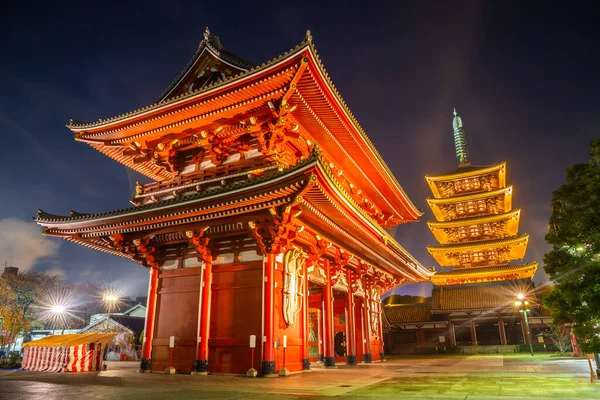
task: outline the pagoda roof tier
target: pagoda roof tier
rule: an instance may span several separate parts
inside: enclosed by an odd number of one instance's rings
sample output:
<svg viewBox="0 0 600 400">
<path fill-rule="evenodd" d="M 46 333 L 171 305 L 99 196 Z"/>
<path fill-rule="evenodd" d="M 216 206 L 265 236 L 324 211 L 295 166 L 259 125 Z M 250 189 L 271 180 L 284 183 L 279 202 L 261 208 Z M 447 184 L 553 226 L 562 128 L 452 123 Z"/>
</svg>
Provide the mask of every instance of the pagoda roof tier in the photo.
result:
<svg viewBox="0 0 600 400">
<path fill-rule="evenodd" d="M 538 264 L 537 262 L 521 265 L 505 265 L 482 267 L 457 269 L 446 272 L 440 272 L 435 274 L 430 278 L 433 284 L 438 286 L 443 285 L 470 284 L 483 282 L 509 280 L 532 278 L 537 270 Z"/>
<path fill-rule="evenodd" d="M 516 209 L 502 214 L 484 215 L 474 217 L 441 222 L 429 221 L 427 223 L 430 229 L 439 243 L 444 244 L 455 243 L 459 240 L 453 237 L 457 228 L 470 227 L 474 227 L 486 225 L 490 225 L 491 235 L 497 238 L 508 237 L 517 235 L 518 231 L 521 211 L 520 209 Z M 493 226 L 501 223 L 498 227 L 499 231 Z"/>
<path fill-rule="evenodd" d="M 491 191 L 477 193 L 447 198 L 428 198 L 426 199 L 435 216 L 438 221 L 445 221 L 471 217 L 474 215 L 466 213 L 462 216 L 458 214 L 450 216 L 444 211 L 443 207 L 456 205 L 460 203 L 465 203 L 477 201 L 484 201 L 490 199 L 496 198 L 500 201 L 494 205 L 496 208 L 495 212 L 486 208 L 477 214 L 488 213 L 486 214 L 495 213 L 493 214 L 508 212 L 512 207 L 512 193 L 513 189 L 512 185 L 503 188 Z"/>
<path fill-rule="evenodd" d="M 436 246 L 428 246 L 427 249 L 440 266 L 462 268 L 460 254 L 478 252 L 494 252 L 498 253 L 498 261 L 509 261 L 518 259 L 522 259 L 525 255 L 529 238 L 528 233 L 520 236 L 493 240 L 485 240 Z M 498 250 L 503 249 L 502 255 Z"/>
<path fill-rule="evenodd" d="M 487 282 L 474 285 L 465 285 L 435 286 L 432 295 L 432 312 L 437 313 L 464 311 L 473 311 L 477 310 L 486 311 L 487 313 L 500 312 L 509 310 L 514 311 L 514 302 L 517 294 L 525 291 L 532 284 L 528 278 L 523 280 L 492 282 Z"/>
<path fill-rule="evenodd" d="M 289 110 L 284 120 L 290 121 L 307 147 L 318 142 L 325 158 L 335 167 L 337 172 L 353 182 L 376 207 L 399 223 L 417 220 L 422 215 L 406 194 L 334 86 L 318 56 L 311 37 L 308 33 L 302 43 L 284 54 L 260 66 L 229 76 L 196 90 L 187 91 L 174 97 L 163 96 L 159 102 L 122 115 L 89 123 L 72 121 L 67 125 L 74 133 L 77 140 L 85 142 L 104 154 L 156 181 L 174 179 L 181 171 L 170 170 L 158 161 L 170 148 L 170 143 L 185 143 L 185 150 L 210 155 L 212 135 L 219 141 L 231 141 L 252 130 L 250 122 L 256 119 L 263 121 L 284 106 Z M 208 140 L 200 140 L 209 133 Z"/>
<path fill-rule="evenodd" d="M 485 166 L 464 165 L 451 172 L 441 175 L 426 175 L 425 178 L 435 198 L 451 197 L 444 191 L 444 185 L 456 181 L 480 177 L 487 175 L 493 175 L 495 179 L 492 184 L 493 189 L 502 188 L 506 186 L 506 162 L 501 162 L 501 163 Z"/>
<path fill-rule="evenodd" d="M 454 170 L 440 175 L 426 175 L 425 177 L 428 183 L 433 182 L 447 181 L 478 176 L 484 174 L 492 173 L 501 171 L 505 173 L 506 169 L 506 162 L 500 162 L 500 163 L 482 166 L 470 165 L 472 164 L 461 166 Z"/>
<path fill-rule="evenodd" d="M 70 216 L 58 216 L 39 211 L 36 221 L 45 228 L 44 234 L 60 237 L 99 250 L 129 258 L 134 257 L 118 251 L 112 243 L 114 237 L 127 237 L 131 239 L 150 237 L 157 242 L 163 234 L 178 235 L 197 228 L 200 223 L 218 232 L 222 223 L 238 225 L 247 231 L 249 222 L 266 217 L 269 213 L 294 204 L 302 210 L 297 219 L 297 224 L 317 232 L 369 263 L 396 276 L 413 281 L 427 280 L 432 274 L 404 249 L 362 209 L 354 201 L 344 190 L 329 167 L 314 151 L 310 157 L 287 169 L 271 171 L 259 177 L 216 188 L 208 188 L 198 193 L 106 213 L 90 214 L 77 213 Z"/>
</svg>

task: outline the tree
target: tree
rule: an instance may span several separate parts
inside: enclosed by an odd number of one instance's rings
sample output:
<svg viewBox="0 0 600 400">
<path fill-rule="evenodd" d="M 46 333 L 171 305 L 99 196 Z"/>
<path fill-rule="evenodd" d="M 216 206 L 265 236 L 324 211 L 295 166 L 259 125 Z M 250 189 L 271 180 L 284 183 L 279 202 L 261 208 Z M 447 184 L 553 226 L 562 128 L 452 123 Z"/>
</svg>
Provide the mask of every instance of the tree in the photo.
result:
<svg viewBox="0 0 600 400">
<path fill-rule="evenodd" d="M 553 247 L 544 257 L 545 270 L 555 285 L 554 290 L 544 298 L 544 304 L 551 310 L 555 324 L 573 324 L 574 333 L 580 338 L 581 349 L 588 353 L 600 353 L 600 183 L 600 139 L 596 139 L 589 145 L 590 162 L 573 165 L 567 169 L 566 183 L 553 193 L 549 230 L 545 240 Z"/>
<path fill-rule="evenodd" d="M 0 316 L 3 345 L 13 342 L 15 338 L 20 332 L 29 330 L 37 316 L 34 304 L 39 297 L 44 284 L 54 278 L 44 273 L 24 273 L 15 275 L 11 274 L 5 274 L 0 277 Z"/>
<path fill-rule="evenodd" d="M 553 324 L 543 332 L 543 335 L 551 339 L 553 343 L 557 348 L 561 355 L 567 352 L 571 349 L 571 339 L 569 329 L 563 325 Z"/>
</svg>

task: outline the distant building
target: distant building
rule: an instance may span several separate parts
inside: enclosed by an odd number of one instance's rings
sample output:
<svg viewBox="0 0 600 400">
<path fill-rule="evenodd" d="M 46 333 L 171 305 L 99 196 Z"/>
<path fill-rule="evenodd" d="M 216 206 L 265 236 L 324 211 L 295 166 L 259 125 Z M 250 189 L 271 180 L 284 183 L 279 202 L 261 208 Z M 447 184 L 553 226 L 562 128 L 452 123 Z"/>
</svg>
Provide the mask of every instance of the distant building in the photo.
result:
<svg viewBox="0 0 600 400">
<path fill-rule="evenodd" d="M 18 273 L 19 268 L 11 266 L 7 266 L 5 263 L 5 267 L 2 275 L 17 275 Z"/>
</svg>

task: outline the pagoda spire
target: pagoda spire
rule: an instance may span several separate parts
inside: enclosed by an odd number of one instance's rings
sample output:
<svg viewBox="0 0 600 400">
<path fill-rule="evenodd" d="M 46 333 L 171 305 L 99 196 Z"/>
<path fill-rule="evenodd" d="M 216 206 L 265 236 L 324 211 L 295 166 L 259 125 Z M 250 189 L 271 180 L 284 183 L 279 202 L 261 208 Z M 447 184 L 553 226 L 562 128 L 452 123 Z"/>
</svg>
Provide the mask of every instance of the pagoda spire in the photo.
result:
<svg viewBox="0 0 600 400">
<path fill-rule="evenodd" d="M 462 120 L 454 108 L 453 129 L 454 127 L 454 140 L 457 158 L 460 160 L 459 166 L 466 166 L 471 164 L 468 160 L 468 150 L 465 135 L 463 128 Z"/>
</svg>

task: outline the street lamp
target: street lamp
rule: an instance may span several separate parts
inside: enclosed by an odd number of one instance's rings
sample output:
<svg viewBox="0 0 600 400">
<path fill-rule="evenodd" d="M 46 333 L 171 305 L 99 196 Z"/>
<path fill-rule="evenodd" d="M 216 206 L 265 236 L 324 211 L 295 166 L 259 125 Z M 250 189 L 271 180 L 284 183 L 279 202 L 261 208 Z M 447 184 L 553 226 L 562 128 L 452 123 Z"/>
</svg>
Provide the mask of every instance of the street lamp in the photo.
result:
<svg viewBox="0 0 600 400">
<path fill-rule="evenodd" d="M 517 295 L 517 299 L 514 304 L 518 308 L 520 313 L 522 313 L 524 317 L 525 327 L 527 334 L 527 339 L 529 343 L 530 351 L 532 356 L 534 356 L 534 352 L 533 348 L 532 339 L 530 331 L 528 317 L 527 313 L 530 311 L 529 306 L 529 301 L 525 300 L 525 296 L 522 292 Z"/>
<path fill-rule="evenodd" d="M 103 294 L 103 300 L 106 305 L 107 305 L 108 309 L 108 317 L 110 317 L 111 309 L 114 306 L 118 303 L 119 299 L 119 298 L 115 293 L 109 292 L 107 292 Z"/>
<path fill-rule="evenodd" d="M 64 314 L 66 311 L 66 307 L 62 305 L 58 304 L 56 304 L 52 306 L 51 305 L 50 312 L 53 323 L 52 333 L 54 336 L 56 328 L 56 323 L 58 319 L 64 320 Z M 64 330 L 64 322 L 63 324 L 63 332 Z"/>
</svg>

